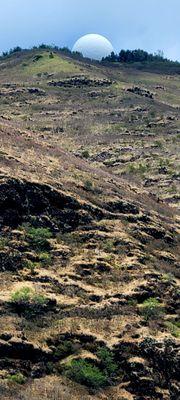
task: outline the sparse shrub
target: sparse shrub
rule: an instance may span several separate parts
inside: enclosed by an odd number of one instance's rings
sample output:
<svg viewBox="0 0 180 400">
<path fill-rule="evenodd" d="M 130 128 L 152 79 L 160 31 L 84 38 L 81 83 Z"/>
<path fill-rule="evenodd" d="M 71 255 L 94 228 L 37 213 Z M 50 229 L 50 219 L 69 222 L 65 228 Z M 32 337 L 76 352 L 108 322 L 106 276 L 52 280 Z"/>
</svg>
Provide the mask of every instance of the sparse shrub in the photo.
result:
<svg viewBox="0 0 180 400">
<path fill-rule="evenodd" d="M 36 268 L 40 267 L 40 263 L 37 263 L 30 260 L 27 260 L 25 263 L 25 267 L 30 270 L 30 272 L 32 275 L 36 273 L 35 272 Z"/>
<path fill-rule="evenodd" d="M 132 298 L 130 298 L 129 300 L 128 298 L 127 304 L 131 307 L 136 307 L 137 305 L 137 300 Z"/>
<path fill-rule="evenodd" d="M 28 287 L 24 287 L 15 292 L 11 295 L 11 299 L 12 301 L 17 303 L 18 302 L 28 302 L 30 299 L 32 291 L 32 289 Z"/>
<path fill-rule="evenodd" d="M 50 52 L 49 57 L 51 59 L 55 58 L 54 57 L 54 56 L 53 52 Z"/>
<path fill-rule="evenodd" d="M 140 163 L 137 169 L 138 171 L 139 172 L 143 174 L 144 173 L 149 169 L 148 165 L 146 165 L 142 163 Z"/>
<path fill-rule="evenodd" d="M 101 347 L 103 348 L 99 348 L 97 352 L 97 355 L 100 360 L 101 364 L 102 367 L 104 372 L 105 372 L 107 376 L 110 376 L 114 374 L 117 370 L 117 364 L 115 363 L 113 355 L 110 350 L 109 350 L 105 347 Z"/>
<path fill-rule="evenodd" d="M 6 376 L 8 377 L 6 378 L 10 381 L 21 385 L 26 383 L 27 378 L 21 373 L 17 373 L 15 374 Z"/>
<path fill-rule="evenodd" d="M 149 170 L 149 166 L 145 164 L 141 163 L 140 163 L 136 165 L 132 164 L 131 163 L 128 167 L 128 172 L 131 173 L 143 174 Z"/>
<path fill-rule="evenodd" d="M 65 341 L 57 346 L 55 352 L 55 356 L 61 359 L 61 358 L 66 357 L 71 354 L 74 353 L 74 347 L 72 342 L 67 340 L 65 340 Z"/>
<path fill-rule="evenodd" d="M 154 117 L 155 119 L 156 113 L 153 109 L 150 113 L 150 115 L 153 119 Z"/>
<path fill-rule="evenodd" d="M 145 300 L 140 307 L 141 314 L 144 316 L 145 320 L 153 319 L 154 318 L 158 318 L 161 314 L 162 316 L 163 311 L 163 307 L 162 303 L 161 303 L 155 298 L 150 298 L 146 300 Z"/>
<path fill-rule="evenodd" d="M 49 374 L 53 374 L 54 370 L 54 363 L 49 361 L 48 363 L 47 361 L 46 367 L 47 371 Z"/>
<path fill-rule="evenodd" d="M 109 253 L 113 252 L 115 248 L 114 245 L 115 247 L 114 240 L 112 239 L 108 239 L 102 243 L 102 246 L 103 250 Z"/>
<path fill-rule="evenodd" d="M 168 282 L 166 283 L 172 284 L 174 281 L 174 276 L 170 273 L 166 273 L 168 274 L 163 274 L 161 279 L 162 279 L 163 282 Z"/>
<path fill-rule="evenodd" d="M 83 150 L 82 153 L 82 157 L 86 158 L 87 160 L 90 156 L 89 151 L 87 150 Z"/>
<path fill-rule="evenodd" d="M 70 366 L 67 367 L 66 376 L 80 384 L 88 386 L 90 388 L 97 389 L 103 387 L 107 384 L 107 379 L 105 375 L 97 366 L 93 365 L 88 361 L 80 359 L 81 360 L 73 360 L 70 365 Z"/>
<path fill-rule="evenodd" d="M 159 167 L 167 167 L 171 165 L 171 161 L 168 159 L 160 159 L 159 162 Z"/>
<path fill-rule="evenodd" d="M 7 238 L 3 237 L 1 237 L 0 240 L 0 250 L 4 250 L 5 247 L 7 247 L 8 243 L 9 242 Z"/>
<path fill-rule="evenodd" d="M 93 185 L 91 181 L 90 180 L 86 180 L 84 183 L 84 186 L 85 190 L 90 191 L 94 190 L 93 189 Z"/>
<path fill-rule="evenodd" d="M 163 148 L 163 143 L 159 140 L 158 139 L 155 143 L 155 146 L 161 149 Z"/>
<path fill-rule="evenodd" d="M 43 58 L 43 55 L 42 54 L 38 54 L 34 57 L 33 62 L 36 62 Z"/>
<path fill-rule="evenodd" d="M 33 303 L 39 305 L 43 305 L 47 303 L 47 299 L 44 295 L 36 293 L 36 294 L 33 295 L 32 299 Z"/>
<path fill-rule="evenodd" d="M 24 303 L 38 305 L 43 305 L 47 302 L 47 298 L 44 295 L 36 293 L 32 288 L 28 287 L 23 287 L 11 294 L 11 301 L 16 304 Z"/>
<path fill-rule="evenodd" d="M 25 233 L 25 238 L 28 242 L 32 248 L 33 248 L 37 251 L 41 251 L 48 250 L 50 249 L 50 245 L 48 241 L 48 239 L 52 238 L 52 234 L 49 228 L 36 228 L 31 226 L 27 224 L 25 224 L 21 227 L 24 229 Z"/>
<path fill-rule="evenodd" d="M 130 173 L 134 173 L 136 170 L 135 166 L 132 164 L 131 163 L 128 167 L 128 172 Z"/>
<path fill-rule="evenodd" d="M 38 258 L 40 262 L 40 264 L 44 265 L 47 266 L 45 265 L 50 265 L 52 261 L 52 257 L 51 254 L 50 254 L 47 252 L 40 252 L 42 253 L 38 253 Z"/>
<path fill-rule="evenodd" d="M 170 322 L 172 321 L 167 321 L 166 320 L 165 325 L 168 329 L 172 335 L 173 336 L 178 339 L 180 338 L 180 321 L 174 322 L 176 321 Z"/>
</svg>

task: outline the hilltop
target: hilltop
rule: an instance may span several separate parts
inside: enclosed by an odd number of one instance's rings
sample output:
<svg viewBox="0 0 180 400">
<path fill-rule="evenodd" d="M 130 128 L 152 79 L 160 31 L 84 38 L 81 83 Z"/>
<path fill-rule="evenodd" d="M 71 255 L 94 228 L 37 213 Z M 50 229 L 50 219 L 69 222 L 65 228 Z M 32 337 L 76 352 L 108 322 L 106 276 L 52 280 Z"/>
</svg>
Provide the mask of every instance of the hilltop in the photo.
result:
<svg viewBox="0 0 180 400">
<path fill-rule="evenodd" d="M 8 400 L 73 399 L 176 399 L 178 394 L 178 356 L 179 320 L 178 313 L 179 277 L 178 273 L 179 255 L 179 172 L 178 168 L 180 131 L 179 111 L 180 107 L 180 77 L 178 73 L 163 73 L 138 68 L 134 66 L 103 64 L 76 59 L 50 49 L 36 49 L 14 53 L 0 60 L 0 249 L 0 398 Z"/>
</svg>

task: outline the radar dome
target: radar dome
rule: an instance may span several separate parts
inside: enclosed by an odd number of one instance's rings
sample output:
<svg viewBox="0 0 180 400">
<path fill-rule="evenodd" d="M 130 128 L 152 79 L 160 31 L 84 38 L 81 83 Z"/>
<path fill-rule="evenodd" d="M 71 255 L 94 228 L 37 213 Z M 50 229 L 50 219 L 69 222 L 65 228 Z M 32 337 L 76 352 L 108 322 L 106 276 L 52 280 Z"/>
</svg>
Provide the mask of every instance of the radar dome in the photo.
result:
<svg viewBox="0 0 180 400">
<path fill-rule="evenodd" d="M 103 36 L 96 34 L 88 34 L 84 36 L 83 36 L 79 39 L 76 42 L 73 47 L 72 51 L 75 52 L 80 52 L 83 56 L 91 59 L 98 60 L 100 61 L 103 57 L 107 57 L 109 55 L 113 52 L 113 47 L 109 40 L 108 40 Z"/>
</svg>

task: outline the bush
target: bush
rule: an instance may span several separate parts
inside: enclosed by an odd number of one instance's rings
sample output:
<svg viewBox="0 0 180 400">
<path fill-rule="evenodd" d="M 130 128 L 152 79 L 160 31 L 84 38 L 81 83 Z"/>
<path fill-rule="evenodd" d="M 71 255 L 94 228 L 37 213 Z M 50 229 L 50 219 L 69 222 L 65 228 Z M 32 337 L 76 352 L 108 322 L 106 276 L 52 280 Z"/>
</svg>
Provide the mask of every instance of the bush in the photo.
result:
<svg viewBox="0 0 180 400">
<path fill-rule="evenodd" d="M 16 304 L 21 303 L 31 303 L 35 305 L 44 305 L 47 301 L 46 297 L 40 294 L 37 294 L 32 288 L 28 287 L 23 287 L 11 294 L 11 301 Z"/>
<path fill-rule="evenodd" d="M 97 355 L 100 360 L 101 364 L 102 367 L 104 372 L 109 376 L 114 375 L 117 370 L 118 367 L 114 360 L 113 354 L 105 347 L 101 347 L 103 348 L 99 348 L 97 352 Z"/>
<path fill-rule="evenodd" d="M 33 62 L 36 62 L 43 58 L 43 55 L 42 54 L 38 54 L 34 57 Z"/>
<path fill-rule="evenodd" d="M 42 252 L 38 254 L 38 257 L 40 264 L 46 265 L 50 265 L 52 261 L 52 259 L 51 254 L 50 254 L 46 252 Z"/>
<path fill-rule="evenodd" d="M 8 380 L 21 385 L 25 383 L 27 379 L 26 378 L 22 373 L 16 373 L 18 374 L 8 375 L 7 378 Z"/>
<path fill-rule="evenodd" d="M 163 305 L 155 298 L 150 298 L 147 300 L 145 300 L 141 306 L 141 314 L 146 318 L 144 319 L 148 320 L 152 318 L 158 318 L 161 313 L 162 315 L 163 311 Z"/>
<path fill-rule="evenodd" d="M 165 322 L 165 325 L 172 335 L 173 336 L 178 339 L 180 338 L 180 321 L 178 322 L 179 321 L 175 322 L 177 321 L 170 322 L 172 321 L 169 321 Z"/>
<path fill-rule="evenodd" d="M 52 234 L 49 228 L 36 228 L 31 226 L 27 224 L 26 224 L 21 227 L 24 229 L 25 233 L 25 238 L 28 242 L 35 250 L 40 251 L 48 250 L 50 249 L 50 245 L 48 241 L 48 239 L 52 238 Z"/>
<path fill-rule="evenodd" d="M 112 253 L 115 249 L 115 241 L 112 239 L 109 239 L 105 240 L 102 244 L 102 248 L 105 252 Z"/>
<path fill-rule="evenodd" d="M 30 260 L 27 260 L 25 263 L 25 267 L 30 270 L 30 272 L 32 275 L 35 274 L 35 271 L 37 267 L 40 267 L 40 263 L 34 262 Z"/>
<path fill-rule="evenodd" d="M 86 180 L 84 184 L 84 186 L 85 190 L 90 191 L 92 191 L 93 187 L 93 185 L 91 181 L 90 180 Z"/>
<path fill-rule="evenodd" d="M 18 302 L 28 302 L 30 300 L 32 291 L 29 287 L 24 287 L 19 290 L 15 292 L 11 295 L 11 299 L 12 301 L 17 303 Z"/>
<path fill-rule="evenodd" d="M 72 342 L 67 340 L 57 346 L 55 352 L 55 356 L 61 359 L 62 358 L 69 356 L 69 355 L 74 353 L 74 347 Z"/>
<path fill-rule="evenodd" d="M 82 153 L 82 157 L 86 158 L 87 160 L 90 156 L 89 151 L 87 150 L 83 150 Z"/>
<path fill-rule="evenodd" d="M 66 376 L 80 384 L 88 386 L 90 388 L 97 389 L 102 387 L 106 385 L 107 381 L 107 379 L 104 373 L 100 371 L 100 369 L 89 362 L 85 360 L 73 360 L 68 368 L 66 372 Z"/>
</svg>

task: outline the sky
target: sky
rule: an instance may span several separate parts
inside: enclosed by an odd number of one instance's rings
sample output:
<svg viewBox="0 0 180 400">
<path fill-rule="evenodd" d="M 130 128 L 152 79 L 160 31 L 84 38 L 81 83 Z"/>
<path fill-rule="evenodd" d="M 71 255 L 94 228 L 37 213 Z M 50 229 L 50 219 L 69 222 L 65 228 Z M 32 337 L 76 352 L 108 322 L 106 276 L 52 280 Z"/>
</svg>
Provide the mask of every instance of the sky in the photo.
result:
<svg viewBox="0 0 180 400">
<path fill-rule="evenodd" d="M 180 60 L 180 0 L 0 0 L 0 53 L 18 45 L 24 48 L 28 48 L 43 43 L 50 44 L 54 44 L 61 47 L 67 46 L 71 49 L 78 38 L 88 33 L 95 33 L 104 35 L 111 41 L 116 53 L 122 49 L 131 49 L 140 48 L 152 52 L 159 50 L 163 50 L 166 57 L 175 60 Z"/>
</svg>

